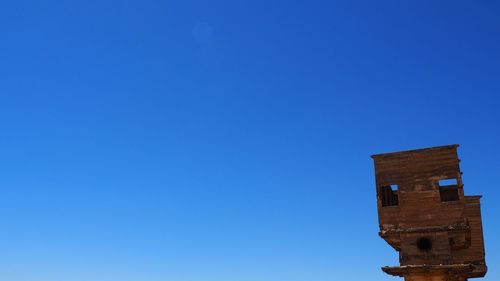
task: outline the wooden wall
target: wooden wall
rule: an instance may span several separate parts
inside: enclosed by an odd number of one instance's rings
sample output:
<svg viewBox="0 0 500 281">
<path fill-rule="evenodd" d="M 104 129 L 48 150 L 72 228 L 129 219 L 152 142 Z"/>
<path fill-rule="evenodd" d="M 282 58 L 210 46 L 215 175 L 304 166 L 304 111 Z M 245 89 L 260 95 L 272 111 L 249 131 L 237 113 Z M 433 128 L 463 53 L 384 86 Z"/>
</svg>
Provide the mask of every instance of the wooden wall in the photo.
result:
<svg viewBox="0 0 500 281">
<path fill-rule="evenodd" d="M 377 198 L 380 229 L 380 235 L 400 253 L 400 265 L 430 265 L 473 264 L 477 265 L 475 271 L 463 277 L 481 277 L 486 271 L 480 209 L 480 196 L 464 196 L 463 186 L 457 151 L 458 144 L 431 148 L 384 154 L 373 155 L 377 190 Z M 445 188 L 459 195 L 451 200 L 443 194 L 444 187 L 440 188 L 439 181 L 444 179 L 456 179 L 456 184 Z M 429 251 L 417 248 L 417 241 L 423 237 L 432 240 L 432 247 Z M 388 193 L 388 186 L 397 186 L 393 198 Z"/>
</svg>

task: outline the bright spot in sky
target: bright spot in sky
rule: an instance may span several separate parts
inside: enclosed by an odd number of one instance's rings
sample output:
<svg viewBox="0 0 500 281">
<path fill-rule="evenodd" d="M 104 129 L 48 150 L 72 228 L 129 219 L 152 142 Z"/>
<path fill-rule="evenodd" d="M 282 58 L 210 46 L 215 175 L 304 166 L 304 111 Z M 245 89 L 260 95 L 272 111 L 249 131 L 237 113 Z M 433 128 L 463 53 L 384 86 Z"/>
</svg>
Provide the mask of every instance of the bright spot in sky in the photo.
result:
<svg viewBox="0 0 500 281">
<path fill-rule="evenodd" d="M 207 43 L 211 41 L 213 37 L 213 30 L 212 26 L 207 23 L 199 23 L 194 26 L 194 27 L 192 31 L 193 36 L 196 42 L 201 43 Z"/>
</svg>

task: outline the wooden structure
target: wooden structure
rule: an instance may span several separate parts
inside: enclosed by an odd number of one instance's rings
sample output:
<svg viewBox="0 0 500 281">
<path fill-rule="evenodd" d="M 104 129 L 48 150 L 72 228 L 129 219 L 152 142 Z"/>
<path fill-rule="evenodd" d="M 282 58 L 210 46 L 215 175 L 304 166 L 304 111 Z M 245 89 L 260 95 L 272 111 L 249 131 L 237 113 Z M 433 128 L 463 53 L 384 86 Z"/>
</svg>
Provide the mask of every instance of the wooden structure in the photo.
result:
<svg viewBox="0 0 500 281">
<path fill-rule="evenodd" d="M 400 266 L 382 267 L 383 271 L 391 275 L 404 277 L 406 281 L 464 281 L 470 278 L 483 277 L 486 273 L 485 257 L 480 206 L 480 196 L 465 196 L 457 152 L 458 144 L 438 147 L 373 155 L 376 179 L 378 212 L 380 229 L 379 235 L 399 253 Z"/>
</svg>

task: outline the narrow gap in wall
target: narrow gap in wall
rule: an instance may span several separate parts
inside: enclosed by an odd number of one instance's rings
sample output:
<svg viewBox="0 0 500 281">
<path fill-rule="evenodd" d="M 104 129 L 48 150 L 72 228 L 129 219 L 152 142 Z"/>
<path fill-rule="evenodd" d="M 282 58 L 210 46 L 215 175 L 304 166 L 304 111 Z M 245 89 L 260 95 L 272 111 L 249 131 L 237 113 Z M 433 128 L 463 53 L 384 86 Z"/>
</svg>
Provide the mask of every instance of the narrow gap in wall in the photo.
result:
<svg viewBox="0 0 500 281">
<path fill-rule="evenodd" d="M 457 185 L 458 183 L 456 178 L 453 178 L 449 179 L 445 179 L 439 180 L 439 186 L 444 186 Z"/>
</svg>

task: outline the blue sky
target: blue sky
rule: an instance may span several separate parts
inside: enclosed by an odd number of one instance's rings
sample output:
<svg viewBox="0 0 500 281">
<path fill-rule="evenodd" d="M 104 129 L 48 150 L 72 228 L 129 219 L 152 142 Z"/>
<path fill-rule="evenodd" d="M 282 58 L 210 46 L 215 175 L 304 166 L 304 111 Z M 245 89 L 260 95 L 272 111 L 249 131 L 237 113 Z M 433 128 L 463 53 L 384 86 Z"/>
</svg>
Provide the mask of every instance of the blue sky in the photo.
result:
<svg viewBox="0 0 500 281">
<path fill-rule="evenodd" d="M 21 1 L 0 2 L 0 224 L 0 279 L 12 281 L 236 281 L 397 280 L 380 272 L 380 266 L 398 264 L 397 254 L 378 235 L 372 154 L 439 145 L 458 143 L 466 194 L 483 194 L 483 215 L 489 273 L 484 280 L 500 280 L 499 204 L 500 160 L 500 4 L 496 1 L 199 1 Z"/>
</svg>

